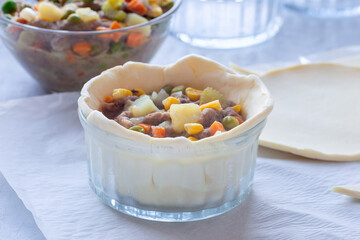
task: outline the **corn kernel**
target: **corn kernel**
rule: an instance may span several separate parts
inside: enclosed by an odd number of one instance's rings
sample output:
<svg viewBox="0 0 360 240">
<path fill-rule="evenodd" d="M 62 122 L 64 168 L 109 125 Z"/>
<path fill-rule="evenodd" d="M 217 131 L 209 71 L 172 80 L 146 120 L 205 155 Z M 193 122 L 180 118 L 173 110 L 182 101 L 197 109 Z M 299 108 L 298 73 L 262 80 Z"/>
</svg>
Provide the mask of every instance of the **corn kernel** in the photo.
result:
<svg viewBox="0 0 360 240">
<path fill-rule="evenodd" d="M 232 107 L 236 113 L 240 113 L 241 109 L 242 109 L 242 105 L 236 105 Z"/>
<path fill-rule="evenodd" d="M 195 101 L 199 100 L 202 93 L 202 91 L 200 90 L 195 89 L 190 87 L 189 87 L 185 89 L 185 94 L 189 97 L 191 101 Z"/>
<path fill-rule="evenodd" d="M 141 89 L 134 89 L 130 91 L 134 94 L 132 95 L 138 96 L 145 95 L 145 91 Z"/>
<path fill-rule="evenodd" d="M 194 137 L 191 136 L 187 138 L 191 141 L 196 141 L 200 140 Z"/>
<path fill-rule="evenodd" d="M 184 123 L 184 128 L 186 132 L 190 135 L 194 135 L 199 133 L 203 131 L 204 129 L 204 128 L 201 124 L 197 123 L 186 123 L 185 125 Z"/>
<path fill-rule="evenodd" d="M 161 2 L 161 0 L 149 0 L 149 3 L 152 4 L 160 4 Z"/>
<path fill-rule="evenodd" d="M 151 17 L 157 17 L 163 14 L 163 11 L 161 7 L 157 4 L 151 4 L 151 9 L 149 13 L 147 14 Z"/>
<path fill-rule="evenodd" d="M 221 105 L 219 101 L 220 100 L 214 100 L 214 101 L 206 103 L 207 104 L 200 105 L 200 108 L 202 112 L 205 108 L 213 108 L 219 111 L 223 110 L 222 109 Z"/>
<path fill-rule="evenodd" d="M 165 110 L 169 110 L 172 104 L 180 104 L 180 100 L 174 97 L 170 97 L 172 96 L 168 97 L 162 101 L 162 103 L 164 106 Z"/>
<path fill-rule="evenodd" d="M 114 100 L 119 99 L 123 97 L 125 97 L 133 95 L 133 94 L 130 90 L 121 88 L 117 89 L 114 89 L 113 91 L 113 95 L 112 95 Z"/>
</svg>

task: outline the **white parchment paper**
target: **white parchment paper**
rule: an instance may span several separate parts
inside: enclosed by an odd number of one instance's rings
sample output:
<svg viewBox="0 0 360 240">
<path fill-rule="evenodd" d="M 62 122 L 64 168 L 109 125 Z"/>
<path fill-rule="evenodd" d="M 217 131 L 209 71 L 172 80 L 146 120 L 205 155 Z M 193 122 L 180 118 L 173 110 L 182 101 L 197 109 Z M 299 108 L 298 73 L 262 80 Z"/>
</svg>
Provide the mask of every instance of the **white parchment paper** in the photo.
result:
<svg viewBox="0 0 360 240">
<path fill-rule="evenodd" d="M 82 129 L 77 116 L 77 103 L 78 93 L 64 93 L 17 100 L 0 104 L 0 170 L 4 176 L 33 215 L 44 236 L 50 240 L 91 239 L 128 239 L 132 240 L 139 239 L 202 239 L 206 240 L 219 239 L 360 239 L 360 201 L 329 191 L 332 186 L 340 184 L 355 184 L 360 182 L 360 163 L 341 163 L 314 161 L 289 154 L 261 148 L 257 164 L 253 191 L 243 204 L 226 214 L 203 221 L 187 223 L 163 223 L 141 220 L 119 213 L 104 205 L 90 189 L 88 184 L 85 148 Z"/>
</svg>

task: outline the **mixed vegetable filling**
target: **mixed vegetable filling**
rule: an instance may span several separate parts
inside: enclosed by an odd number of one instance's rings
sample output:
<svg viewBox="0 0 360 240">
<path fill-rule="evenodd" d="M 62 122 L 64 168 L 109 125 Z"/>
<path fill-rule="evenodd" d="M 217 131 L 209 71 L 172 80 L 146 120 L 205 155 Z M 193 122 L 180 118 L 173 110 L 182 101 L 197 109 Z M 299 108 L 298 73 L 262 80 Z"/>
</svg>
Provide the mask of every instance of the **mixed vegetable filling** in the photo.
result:
<svg viewBox="0 0 360 240">
<path fill-rule="evenodd" d="M 24 2 L 16 2 L 12 0 L 8 0 L 3 3 L 2 7 L 2 11 L 5 17 L 23 24 L 27 24 L 39 27 L 59 30 L 80 31 L 101 31 L 121 28 L 145 23 L 154 18 L 158 17 L 170 9 L 174 5 L 173 0 L 82 0 L 46 0 L 40 1 L 33 5 L 30 5 Z M 141 29 L 140 31 L 146 36 L 150 35 L 150 26 Z"/>
<path fill-rule="evenodd" d="M 100 110 L 107 118 L 112 119 L 126 128 L 130 130 L 139 132 L 157 138 L 184 136 L 193 141 L 212 136 L 232 129 L 243 123 L 243 118 L 240 113 L 242 106 L 226 99 L 220 92 L 210 87 L 200 90 L 181 85 L 174 87 L 166 84 L 160 91 L 147 95 L 142 89 L 136 89 L 130 90 L 121 88 L 113 90 L 113 94 L 105 98 Z"/>
<path fill-rule="evenodd" d="M 168 20 L 136 28 L 132 28 L 124 31 L 103 32 L 109 30 L 120 30 L 125 27 L 146 23 L 150 20 L 160 16 L 170 10 L 174 4 L 173 0 L 45 0 L 39 1 L 32 5 L 22 1 L 7 0 L 3 3 L 2 8 L 3 15 L 13 21 L 26 25 L 55 30 L 78 31 L 97 31 L 99 34 L 59 34 L 52 31 L 39 32 L 10 24 L 5 28 L 6 37 L 4 38 L 14 51 L 20 61 L 45 88 L 52 91 L 67 91 L 80 90 L 84 83 L 104 70 L 111 67 L 123 64 L 128 60 L 146 62 L 150 59 L 166 36 Z"/>
</svg>

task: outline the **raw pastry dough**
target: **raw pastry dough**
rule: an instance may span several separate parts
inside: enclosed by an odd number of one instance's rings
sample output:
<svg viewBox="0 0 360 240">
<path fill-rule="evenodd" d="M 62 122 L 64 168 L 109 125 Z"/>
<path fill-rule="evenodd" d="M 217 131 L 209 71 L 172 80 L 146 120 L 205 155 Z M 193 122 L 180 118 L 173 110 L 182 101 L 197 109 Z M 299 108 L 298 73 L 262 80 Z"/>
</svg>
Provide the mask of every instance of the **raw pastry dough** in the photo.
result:
<svg viewBox="0 0 360 240">
<path fill-rule="evenodd" d="M 303 156 L 322 160 L 345 161 L 360 160 L 360 68 L 355 68 L 334 64 L 321 64 L 300 65 L 270 72 L 262 76 L 264 82 L 272 93 L 275 103 L 273 113 L 269 116 L 267 124 L 260 137 L 260 145 L 274 149 L 286 151 Z"/>
<path fill-rule="evenodd" d="M 349 195 L 347 196 L 352 196 L 352 197 L 360 199 L 360 185 L 344 185 L 342 186 L 337 186 L 332 189 L 332 191 L 342 194 Z"/>
<path fill-rule="evenodd" d="M 240 135 L 263 121 L 272 110 L 273 101 L 267 89 L 259 77 L 254 75 L 242 76 L 232 70 L 209 59 L 195 55 L 189 55 L 184 57 L 175 63 L 164 67 L 160 66 L 141 63 L 128 62 L 122 66 L 118 66 L 105 71 L 100 75 L 92 79 L 85 84 L 81 92 L 81 96 L 78 101 L 79 107 L 88 121 L 104 130 L 123 137 L 141 142 L 155 142 L 160 144 L 175 143 L 189 145 L 193 145 L 200 144 L 204 142 L 218 141 L 223 140 Z M 242 114 L 247 120 L 238 127 L 214 137 L 202 139 L 198 141 L 190 141 L 184 137 L 170 138 L 152 138 L 145 134 L 139 134 L 134 131 L 130 131 L 114 121 L 108 119 L 98 110 L 100 105 L 106 96 L 111 94 L 112 90 L 120 87 L 129 89 L 140 88 L 149 93 L 154 90 L 160 90 L 165 84 L 191 86 L 195 88 L 203 89 L 210 86 L 221 92 L 230 100 L 243 105 Z"/>
</svg>

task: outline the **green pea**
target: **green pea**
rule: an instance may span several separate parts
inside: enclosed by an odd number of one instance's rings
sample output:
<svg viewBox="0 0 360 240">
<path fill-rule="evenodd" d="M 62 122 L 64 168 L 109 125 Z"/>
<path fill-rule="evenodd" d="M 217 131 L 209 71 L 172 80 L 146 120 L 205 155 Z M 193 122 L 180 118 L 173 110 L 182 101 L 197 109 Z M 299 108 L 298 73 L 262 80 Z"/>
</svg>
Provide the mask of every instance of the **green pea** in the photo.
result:
<svg viewBox="0 0 360 240">
<path fill-rule="evenodd" d="M 172 92 L 173 86 L 168 84 L 169 85 L 166 85 L 162 88 L 170 95 Z"/>
<path fill-rule="evenodd" d="M 179 92 L 180 90 L 184 95 L 186 87 L 182 85 L 181 85 L 174 87 L 171 91 L 171 93 Z"/>
<path fill-rule="evenodd" d="M 69 23 L 74 24 L 82 23 L 82 20 L 79 15 L 78 15 L 74 13 L 72 14 L 70 14 L 67 19 L 67 20 Z"/>
<path fill-rule="evenodd" d="M 111 42 L 110 45 L 110 49 L 111 53 L 116 53 L 122 51 L 124 46 L 123 47 L 123 43 L 119 41 L 120 42 L 114 43 L 116 42 Z"/>
<path fill-rule="evenodd" d="M 229 130 L 239 125 L 239 124 L 238 120 L 234 117 L 231 116 L 227 116 L 223 118 L 222 123 L 225 129 L 228 130 Z"/>
<path fill-rule="evenodd" d="M 145 133 L 145 129 L 143 127 L 136 125 L 128 129 L 131 130 L 139 132 L 144 133 Z"/>
<path fill-rule="evenodd" d="M 122 55 L 123 60 L 124 59 L 128 58 L 130 54 L 128 52 L 124 52 Z"/>
<path fill-rule="evenodd" d="M 17 8 L 17 6 L 16 2 L 15 2 L 11 0 L 8 0 L 10 1 L 5 1 L 7 2 L 3 3 L 2 8 L 3 13 L 12 13 L 16 12 Z"/>
<path fill-rule="evenodd" d="M 81 0 L 85 3 L 93 3 L 95 1 L 93 0 Z"/>
<path fill-rule="evenodd" d="M 72 14 L 76 12 L 72 10 L 71 10 L 67 10 L 66 12 L 62 17 L 62 19 L 66 19 Z"/>
</svg>

